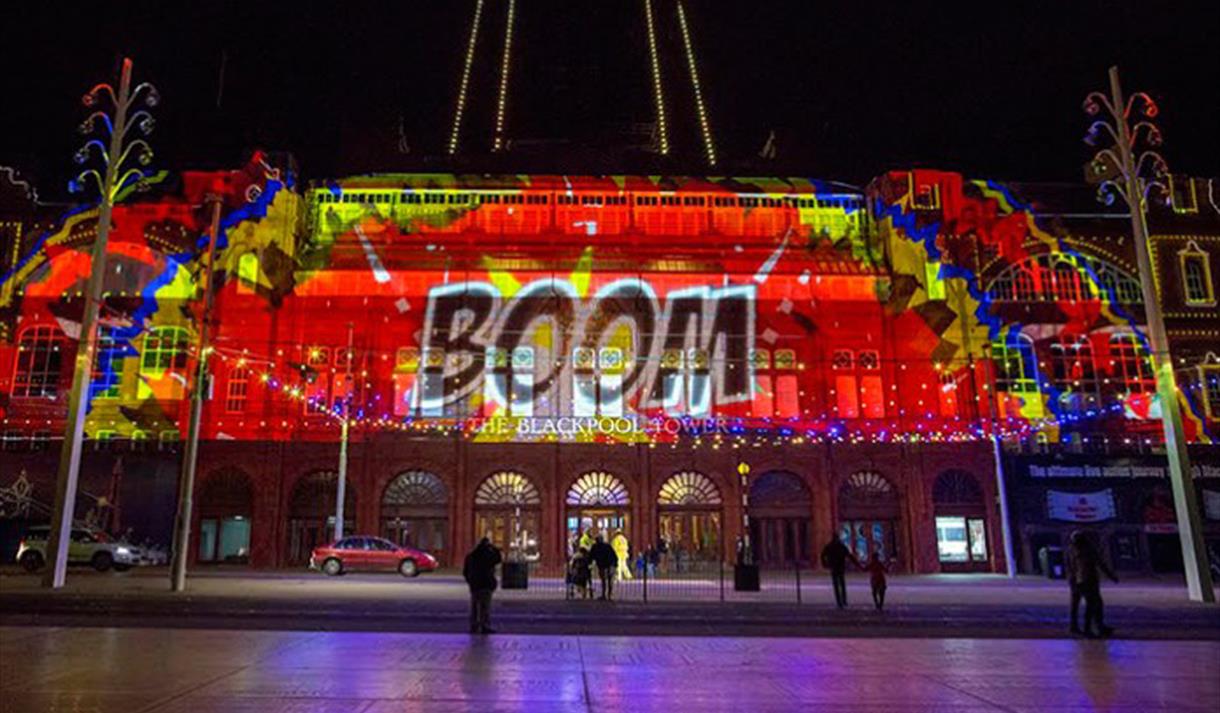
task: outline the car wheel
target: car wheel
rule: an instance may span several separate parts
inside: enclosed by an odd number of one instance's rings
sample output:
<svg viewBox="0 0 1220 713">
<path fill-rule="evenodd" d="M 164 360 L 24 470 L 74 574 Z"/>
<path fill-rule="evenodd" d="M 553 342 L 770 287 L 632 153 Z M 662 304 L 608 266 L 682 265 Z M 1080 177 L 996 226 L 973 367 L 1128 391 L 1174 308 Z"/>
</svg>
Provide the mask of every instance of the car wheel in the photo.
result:
<svg viewBox="0 0 1220 713">
<path fill-rule="evenodd" d="M 113 558 L 111 554 L 105 551 L 96 553 L 92 558 L 91 563 L 94 569 L 99 572 L 104 572 L 111 568 L 113 564 Z"/>
<path fill-rule="evenodd" d="M 44 564 L 44 560 L 41 554 L 35 551 L 25 553 L 22 557 L 20 564 L 26 572 L 34 572 L 42 568 Z"/>
<path fill-rule="evenodd" d="M 335 558 L 328 558 L 323 564 L 321 569 L 327 576 L 337 576 L 343 573 L 343 567 L 341 562 Z"/>
<path fill-rule="evenodd" d="M 399 564 L 398 570 L 401 575 L 405 577 L 415 577 L 419 575 L 419 570 L 414 560 L 406 559 Z"/>
<path fill-rule="evenodd" d="M 131 565 L 127 564 L 117 564 L 117 563 L 112 566 L 116 572 L 125 572 L 131 569 Z"/>
</svg>

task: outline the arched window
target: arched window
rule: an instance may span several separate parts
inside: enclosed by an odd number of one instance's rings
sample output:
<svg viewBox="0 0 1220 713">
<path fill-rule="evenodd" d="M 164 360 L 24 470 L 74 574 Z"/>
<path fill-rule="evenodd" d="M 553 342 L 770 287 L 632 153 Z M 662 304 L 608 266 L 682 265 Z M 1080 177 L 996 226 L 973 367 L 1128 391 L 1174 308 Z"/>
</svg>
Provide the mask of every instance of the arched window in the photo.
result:
<svg viewBox="0 0 1220 713">
<path fill-rule="evenodd" d="M 869 505 L 897 503 L 897 494 L 891 482 L 876 471 L 858 471 L 849 476 L 839 490 L 840 508 L 845 504 Z"/>
<path fill-rule="evenodd" d="M 424 506 L 445 505 L 448 501 L 448 493 L 444 484 L 437 475 L 424 471 L 414 470 L 401 473 L 387 486 L 383 496 L 383 505 L 414 506 Z"/>
<path fill-rule="evenodd" d="M 951 469 L 943 472 L 938 476 L 933 489 L 933 502 L 937 505 L 966 505 L 983 504 L 983 493 L 977 480 L 968 472 L 955 469 Z"/>
<path fill-rule="evenodd" d="M 56 327 L 49 325 L 39 325 L 24 330 L 18 340 L 18 353 L 12 393 L 13 397 L 35 397 L 52 398 L 57 396 L 63 362 L 64 336 Z"/>
<path fill-rule="evenodd" d="M 566 502 L 570 505 L 626 505 L 630 502 L 627 489 L 619 479 L 609 473 L 602 471 L 593 471 L 583 475 L 574 482 L 567 494 Z"/>
<path fill-rule="evenodd" d="M 184 327 L 154 327 L 146 336 L 141 357 L 139 392 L 139 398 L 178 399 L 183 397 L 185 390 L 185 374 L 187 363 L 188 332 Z"/>
<path fill-rule="evenodd" d="M 1110 338 L 1111 369 L 1113 376 L 1118 382 L 1119 388 L 1128 393 L 1152 393 L 1156 390 L 1151 361 L 1147 352 L 1135 334 L 1115 334 Z"/>
<path fill-rule="evenodd" d="M 1061 337 L 1051 345 L 1052 376 L 1055 386 L 1060 392 L 1060 404 L 1066 411 L 1079 413 L 1097 406 L 1098 383 L 1093 352 L 1089 339 L 1083 335 L 1074 337 Z"/>
<path fill-rule="evenodd" d="M 1142 294 L 1138 280 L 1111 264 L 1096 258 L 1070 254 L 1056 253 L 1033 256 L 1020 263 L 1009 266 L 994 279 L 987 289 L 992 298 L 999 301 L 1075 301 L 1096 298 L 1099 294 L 1122 303 L 1135 304 L 1142 302 Z"/>
<path fill-rule="evenodd" d="M 720 505 L 722 501 L 719 490 L 711 480 L 701 473 L 690 471 L 677 473 L 670 478 L 661 486 L 657 504 L 664 506 L 705 506 Z"/>
<path fill-rule="evenodd" d="M 537 489 L 531 481 L 523 474 L 511 471 L 501 471 L 490 476 L 481 483 L 475 495 L 475 504 L 484 506 L 541 505 L 541 499 Z"/>
</svg>

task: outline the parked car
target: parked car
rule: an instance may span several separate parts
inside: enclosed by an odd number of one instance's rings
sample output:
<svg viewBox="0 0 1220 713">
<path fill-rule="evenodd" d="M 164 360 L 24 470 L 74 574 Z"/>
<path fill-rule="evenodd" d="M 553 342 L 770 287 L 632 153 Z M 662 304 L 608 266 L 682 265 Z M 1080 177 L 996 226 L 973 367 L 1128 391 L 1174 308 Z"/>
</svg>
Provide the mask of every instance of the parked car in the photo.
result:
<svg viewBox="0 0 1220 713">
<path fill-rule="evenodd" d="M 400 546 L 380 537 L 362 536 L 350 536 L 332 544 L 315 548 L 310 559 L 310 568 L 319 570 L 330 576 L 337 576 L 349 571 L 395 571 L 406 577 L 414 577 L 423 572 L 429 572 L 437 569 L 437 560 L 429 554 L 410 547 Z"/>
<path fill-rule="evenodd" d="M 73 528 L 68 551 L 68 564 L 88 564 L 98 571 L 105 571 L 112 568 L 121 572 L 141 564 L 143 555 L 139 547 L 126 543 L 113 541 L 105 532 L 82 528 Z M 48 525 L 29 529 L 18 544 L 17 561 L 28 572 L 35 572 L 47 563 L 47 546 L 50 529 Z"/>
</svg>

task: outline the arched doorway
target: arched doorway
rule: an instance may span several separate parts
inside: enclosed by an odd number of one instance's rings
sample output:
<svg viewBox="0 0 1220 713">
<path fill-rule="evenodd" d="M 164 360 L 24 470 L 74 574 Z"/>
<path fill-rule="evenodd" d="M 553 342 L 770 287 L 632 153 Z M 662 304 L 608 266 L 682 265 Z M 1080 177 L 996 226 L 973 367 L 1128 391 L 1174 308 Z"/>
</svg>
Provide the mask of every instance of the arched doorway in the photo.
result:
<svg viewBox="0 0 1220 713">
<path fill-rule="evenodd" d="M 975 571 L 986 570 L 988 565 L 988 548 L 986 518 L 986 508 L 982 489 L 972 474 L 961 470 L 951 469 L 941 473 L 934 483 L 933 496 L 938 558 L 943 571 Z"/>
<path fill-rule="evenodd" d="M 687 471 L 674 474 L 662 484 L 658 497 L 658 533 L 668 544 L 669 556 L 681 570 L 687 561 L 696 566 L 719 561 L 723 554 L 722 527 L 722 499 L 719 489 L 708 477 L 698 472 Z"/>
<path fill-rule="evenodd" d="M 608 543 L 614 532 L 621 531 L 629 536 L 629 512 L 630 498 L 625 486 L 616 476 L 604 471 L 591 471 L 580 476 L 568 490 L 566 498 L 566 548 L 569 555 L 585 533 L 594 538 L 599 534 L 605 536 Z"/>
<path fill-rule="evenodd" d="M 513 555 L 527 561 L 536 561 L 540 559 L 539 537 L 541 518 L 541 498 L 538 490 L 531 480 L 521 473 L 513 471 L 501 471 L 491 475 L 480 484 L 475 495 L 475 538 L 487 537 L 507 555 Z"/>
<path fill-rule="evenodd" d="M 199 522 L 197 560 L 202 563 L 248 564 L 249 557 L 253 492 L 251 481 L 246 472 L 230 466 L 217 471 L 207 477 L 199 491 Z"/>
<path fill-rule="evenodd" d="M 299 565 L 307 563 L 314 547 L 333 541 L 338 477 L 335 471 L 326 470 L 312 472 L 300 478 L 293 489 L 289 505 L 289 538 L 288 565 Z M 346 485 L 344 503 L 344 533 L 351 533 L 354 529 L 355 505 L 355 489 L 349 479 Z"/>
<path fill-rule="evenodd" d="M 898 556 L 897 543 L 897 533 L 900 515 L 899 495 L 891 482 L 876 471 L 858 471 L 847 478 L 839 489 L 838 498 L 838 508 L 840 536 L 845 545 L 864 563 L 874 551 L 885 561 L 896 560 Z"/>
<path fill-rule="evenodd" d="M 749 491 L 749 507 L 751 544 L 755 560 L 759 565 L 774 565 L 811 562 L 812 519 L 811 514 L 812 499 L 808 489 L 798 476 L 785 471 L 770 471 L 757 478 L 751 485 Z"/>
<path fill-rule="evenodd" d="M 382 496 L 381 515 L 381 536 L 398 544 L 416 548 L 433 555 L 441 562 L 446 562 L 448 523 L 448 490 L 438 476 L 429 472 L 418 470 L 410 470 L 400 474 L 388 484 Z"/>
</svg>

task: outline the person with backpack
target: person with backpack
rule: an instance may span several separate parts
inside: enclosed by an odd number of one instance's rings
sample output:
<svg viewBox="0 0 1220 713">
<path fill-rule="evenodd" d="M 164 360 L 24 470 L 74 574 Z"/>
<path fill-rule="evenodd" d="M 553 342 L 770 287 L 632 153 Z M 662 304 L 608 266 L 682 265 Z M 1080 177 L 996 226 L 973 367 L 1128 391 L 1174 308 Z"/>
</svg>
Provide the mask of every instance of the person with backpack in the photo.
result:
<svg viewBox="0 0 1220 713">
<path fill-rule="evenodd" d="M 490 543 L 489 538 L 484 537 L 466 557 L 463 569 L 463 575 L 471 594 L 470 633 L 490 634 L 495 632 L 490 626 L 490 613 L 492 596 L 497 586 L 495 567 L 501 563 L 502 559 L 500 550 Z"/>
</svg>

